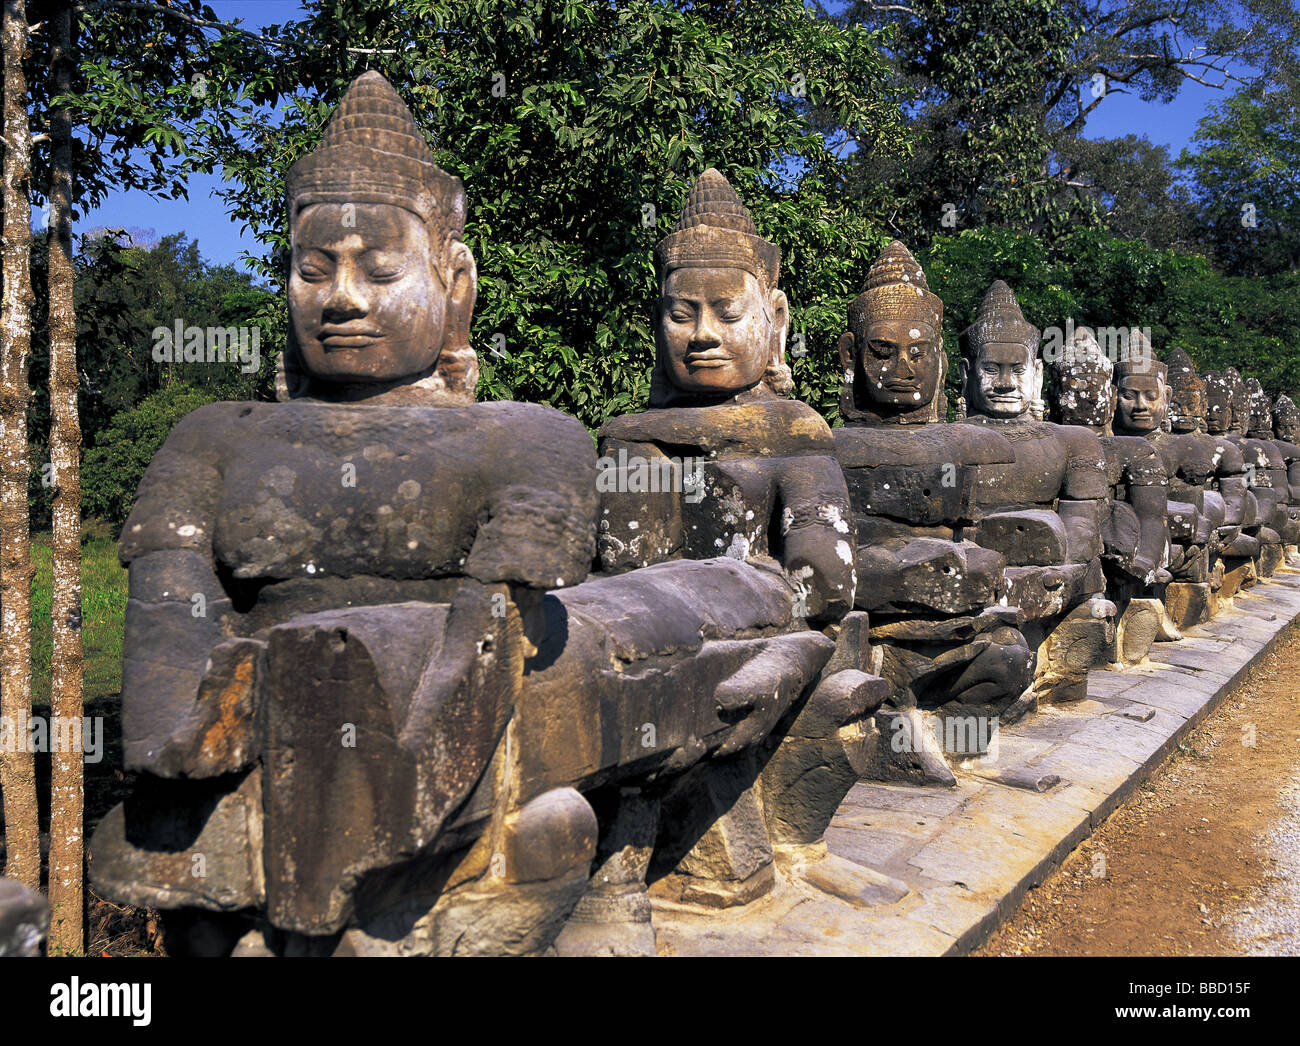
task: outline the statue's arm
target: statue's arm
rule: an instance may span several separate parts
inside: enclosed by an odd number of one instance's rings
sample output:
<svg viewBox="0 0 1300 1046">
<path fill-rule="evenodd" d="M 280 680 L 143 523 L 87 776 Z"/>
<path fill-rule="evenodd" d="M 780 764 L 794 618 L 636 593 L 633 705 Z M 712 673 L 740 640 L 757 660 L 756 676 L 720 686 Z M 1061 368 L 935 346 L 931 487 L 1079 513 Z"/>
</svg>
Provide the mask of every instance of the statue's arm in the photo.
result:
<svg viewBox="0 0 1300 1046">
<path fill-rule="evenodd" d="M 1249 501 L 1253 500 L 1248 489 L 1244 459 L 1239 449 L 1227 440 L 1216 440 L 1218 446 L 1216 468 L 1217 485 L 1225 505 L 1225 526 L 1241 526 L 1253 521 L 1253 513 L 1248 520 Z"/>
<path fill-rule="evenodd" d="M 1168 491 L 1164 462 L 1154 448 L 1148 447 L 1145 455 L 1137 456 L 1126 464 L 1126 476 L 1129 494 L 1128 499 L 1139 521 L 1139 538 L 1134 561 L 1134 573 L 1144 577 L 1161 566 L 1168 540 Z"/>
<path fill-rule="evenodd" d="M 1059 430 L 1067 451 L 1066 474 L 1056 511 L 1066 527 L 1067 562 L 1084 564 L 1099 555 L 1101 548 L 1101 529 L 1110 494 L 1106 473 L 1104 452 L 1099 439 L 1089 430 L 1075 426 L 1061 426 Z"/>
<path fill-rule="evenodd" d="M 124 630 L 122 695 L 124 752 L 127 769 L 159 771 L 158 760 L 167 741 L 193 725 L 198 688 L 214 647 L 231 636 L 232 603 L 216 571 L 212 546 L 217 506 L 221 491 L 220 452 L 229 445 L 225 413 L 205 407 L 183 419 L 154 458 L 139 487 L 136 503 L 124 527 L 119 548 L 120 559 L 129 571 L 129 591 Z"/>
<path fill-rule="evenodd" d="M 787 574 L 804 587 L 805 617 L 814 624 L 837 620 L 853 608 L 856 583 L 854 558 L 855 538 L 848 494 L 842 470 L 836 460 L 827 454 L 781 459 L 776 483 L 781 513 L 781 563 Z"/>
</svg>

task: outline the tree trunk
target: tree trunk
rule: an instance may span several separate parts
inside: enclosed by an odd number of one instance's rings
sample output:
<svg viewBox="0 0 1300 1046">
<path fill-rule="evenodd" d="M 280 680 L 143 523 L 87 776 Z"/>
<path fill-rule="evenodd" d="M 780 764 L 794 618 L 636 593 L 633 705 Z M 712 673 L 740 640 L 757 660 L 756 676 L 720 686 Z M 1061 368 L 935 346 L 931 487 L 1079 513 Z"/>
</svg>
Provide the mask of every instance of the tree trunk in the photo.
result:
<svg viewBox="0 0 1300 1046">
<path fill-rule="evenodd" d="M 2 113 L 5 144 L 3 159 L 3 225 L 0 234 L 0 276 L 3 280 L 3 295 L 0 299 L 0 715 L 7 716 L 14 735 L 14 751 L 0 751 L 0 789 L 3 793 L 6 841 L 6 874 L 33 889 L 40 889 L 39 830 L 33 755 L 26 751 L 27 721 L 31 711 L 31 592 L 32 574 L 27 489 L 30 470 L 26 414 L 30 396 L 27 373 L 31 331 L 30 210 L 28 187 L 31 148 L 22 57 L 29 39 L 24 0 L 4 0 L 0 51 L 3 63 Z"/>
<path fill-rule="evenodd" d="M 52 159 L 48 279 L 50 355 L 51 462 L 53 467 L 52 549 L 53 569 L 52 610 L 52 717 L 74 725 L 73 735 L 80 741 L 83 710 L 83 651 L 81 631 L 81 529 L 79 459 L 78 379 L 71 227 L 71 115 L 66 109 L 51 110 Z M 58 745 L 52 754 L 49 890 L 51 913 L 49 948 L 51 954 L 84 954 L 83 828 L 84 768 L 80 742 L 70 751 Z M 65 6 L 52 20 L 51 76 L 54 96 L 71 90 L 72 11 Z"/>
</svg>

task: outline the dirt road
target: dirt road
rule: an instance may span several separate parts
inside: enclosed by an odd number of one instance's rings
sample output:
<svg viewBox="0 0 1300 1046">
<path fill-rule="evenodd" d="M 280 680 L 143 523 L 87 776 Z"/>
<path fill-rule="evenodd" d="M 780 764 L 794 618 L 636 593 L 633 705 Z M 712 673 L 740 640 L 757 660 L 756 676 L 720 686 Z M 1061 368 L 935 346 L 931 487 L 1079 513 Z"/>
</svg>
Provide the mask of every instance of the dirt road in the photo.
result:
<svg viewBox="0 0 1300 1046">
<path fill-rule="evenodd" d="M 1300 629 L 1294 629 L 1275 650 L 1256 665 L 1249 677 L 1155 774 L 1039 888 L 1030 890 L 1019 913 L 974 954 L 981 955 L 1300 955 Z"/>
</svg>

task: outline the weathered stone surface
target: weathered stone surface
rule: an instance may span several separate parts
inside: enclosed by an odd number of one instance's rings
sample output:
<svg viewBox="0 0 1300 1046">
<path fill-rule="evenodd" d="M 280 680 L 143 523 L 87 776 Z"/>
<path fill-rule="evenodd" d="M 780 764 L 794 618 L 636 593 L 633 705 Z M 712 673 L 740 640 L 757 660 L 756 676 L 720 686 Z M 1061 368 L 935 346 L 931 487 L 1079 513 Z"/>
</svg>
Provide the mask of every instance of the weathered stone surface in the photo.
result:
<svg viewBox="0 0 1300 1046">
<path fill-rule="evenodd" d="M 1193 584 L 1182 582 L 1172 582 L 1166 588 L 1164 602 L 1166 613 L 1179 629 L 1185 629 L 1209 620 L 1210 616 L 1211 596 L 1209 583 Z"/>
<path fill-rule="evenodd" d="M 198 908 L 214 912 L 233 912 L 263 905 L 266 891 L 262 847 L 264 819 L 260 773 L 252 772 L 233 782 L 227 778 L 192 782 L 147 781 L 129 800 L 107 813 L 92 838 L 90 850 L 90 875 L 99 892 L 142 908 L 161 909 Z"/>
<path fill-rule="evenodd" d="M 11 879 L 0 878 L 0 957 L 35 956 L 39 954 L 41 944 L 47 934 L 49 925 L 49 912 L 44 898 Z"/>
<path fill-rule="evenodd" d="M 1066 532 L 1064 523 L 1056 513 L 1042 509 L 1010 512 L 995 512 L 985 516 L 974 529 L 974 539 L 977 544 L 995 550 L 1005 557 L 1009 566 L 1048 566 L 1067 562 Z"/>
</svg>

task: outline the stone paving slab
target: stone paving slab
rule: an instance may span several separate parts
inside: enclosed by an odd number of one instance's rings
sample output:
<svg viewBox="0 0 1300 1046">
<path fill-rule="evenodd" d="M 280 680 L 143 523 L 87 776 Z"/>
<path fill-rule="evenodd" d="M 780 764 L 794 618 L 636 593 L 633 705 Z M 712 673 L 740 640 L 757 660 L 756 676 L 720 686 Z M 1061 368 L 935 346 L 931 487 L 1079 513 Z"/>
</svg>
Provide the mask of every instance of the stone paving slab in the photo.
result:
<svg viewBox="0 0 1300 1046">
<path fill-rule="evenodd" d="M 1026 890 L 1039 883 L 1164 761 L 1176 745 L 1217 706 L 1300 617 L 1300 571 L 1286 568 L 1237 597 L 1235 606 L 1210 622 L 1187 630 L 1183 641 L 1153 646 L 1148 663 L 1122 672 L 1090 672 L 1087 701 L 1047 707 L 1000 731 L 996 758 L 975 760 L 959 768 L 956 787 L 859 782 L 849 793 L 826 835 L 832 859 L 852 862 L 907 883 L 910 893 L 892 905 L 858 908 L 782 871 L 771 895 L 741 910 L 711 913 L 655 900 L 654 919 L 662 955 L 962 955 L 974 950 L 1019 906 Z M 1042 792 L 1001 782 L 1049 779 L 1054 774 L 1060 780 Z"/>
</svg>

